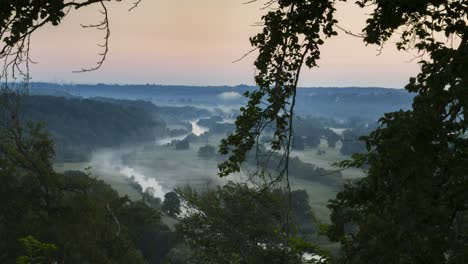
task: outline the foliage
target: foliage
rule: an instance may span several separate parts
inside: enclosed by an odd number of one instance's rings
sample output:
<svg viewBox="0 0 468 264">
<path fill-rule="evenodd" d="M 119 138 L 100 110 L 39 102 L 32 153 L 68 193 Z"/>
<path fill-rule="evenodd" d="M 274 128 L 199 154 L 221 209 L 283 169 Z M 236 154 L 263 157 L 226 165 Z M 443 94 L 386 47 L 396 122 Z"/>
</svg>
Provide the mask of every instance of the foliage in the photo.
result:
<svg viewBox="0 0 468 264">
<path fill-rule="evenodd" d="M 416 93 L 412 110 L 386 114 L 380 121 L 379 127 L 365 139 L 366 147 L 370 154 L 353 156 L 358 159 L 347 164 L 357 164 L 369 167 L 368 177 L 346 185 L 331 204 L 333 225 L 330 229 L 330 236 L 343 242 L 343 263 L 461 263 L 466 257 L 468 244 L 454 224 L 467 211 L 466 196 L 467 147 L 467 134 L 468 81 L 468 6 L 465 0 L 398 1 L 376 0 L 361 0 L 357 5 L 370 11 L 370 16 L 366 21 L 362 36 L 365 43 L 382 46 L 394 35 L 400 36 L 396 46 L 399 50 L 415 49 L 420 55 L 421 72 L 405 87 L 408 91 Z M 251 39 L 252 45 L 260 50 L 256 61 L 258 90 L 245 93 L 250 100 L 236 121 L 237 130 L 221 143 L 221 153 L 230 155 L 229 159 L 220 165 L 220 175 L 225 176 L 240 169 L 240 165 L 254 146 L 266 126 L 273 123 L 275 131 L 271 146 L 273 150 L 283 150 L 286 156 L 285 169 L 289 167 L 288 159 L 293 133 L 293 120 L 297 81 L 303 63 L 310 67 L 315 66 L 320 55 L 319 45 L 323 44 L 324 38 L 335 35 L 337 27 L 334 15 L 336 1 L 330 0 L 313 1 L 270 1 L 276 7 L 263 17 L 263 31 Z"/>
<path fill-rule="evenodd" d="M 275 8 L 262 17 L 263 23 L 263 30 L 257 35 L 250 39 L 251 43 L 260 52 L 255 63 L 257 70 L 255 81 L 259 88 L 252 92 L 246 92 L 245 96 L 249 98 L 248 106 L 240 108 L 241 114 L 237 117 L 235 131 L 221 142 L 220 150 L 221 154 L 229 154 L 230 158 L 219 166 L 221 177 L 240 170 L 240 165 L 246 158 L 249 150 L 255 145 L 266 126 L 272 125 L 276 128 L 270 145 L 273 150 L 284 150 L 289 153 L 291 145 L 296 90 L 301 68 L 303 63 L 310 67 L 315 67 L 320 56 L 319 46 L 324 44 L 323 38 L 332 36 L 337 34 L 333 27 L 337 21 L 333 17 L 335 10 L 333 1 L 321 0 L 319 1 L 270 1 L 269 4 L 276 4 Z"/>
<path fill-rule="evenodd" d="M 143 192 L 141 192 L 143 202 L 144 202 L 149 206 L 153 208 L 161 208 L 162 201 L 161 200 L 159 197 L 155 197 L 155 190 L 153 187 L 149 187 Z M 140 186 L 139 183 L 138 186 Z"/>
<path fill-rule="evenodd" d="M 176 192 L 169 192 L 165 194 L 161 209 L 170 216 L 175 217 L 179 214 L 180 214 L 181 210 L 180 208 L 181 206 L 181 202 L 179 196 Z"/>
<path fill-rule="evenodd" d="M 190 149 L 190 144 L 188 140 L 186 139 L 182 140 L 180 140 L 175 142 L 175 149 L 178 150 L 186 150 Z"/>
<path fill-rule="evenodd" d="M 309 197 L 306 191 L 304 190 L 296 190 L 291 192 L 291 208 L 294 214 L 297 221 L 304 223 L 311 223 L 315 221 L 315 217 L 313 215 L 312 210 L 309 204 Z"/>
<path fill-rule="evenodd" d="M 181 243 L 182 244 L 179 244 L 171 250 L 165 258 L 165 263 L 170 264 L 191 264 L 196 263 L 193 259 L 192 253 L 190 249 L 185 244 Z"/>
<path fill-rule="evenodd" d="M 327 144 L 329 148 L 334 148 L 336 147 L 336 143 L 342 139 L 340 136 L 330 129 L 327 129 L 325 133 L 326 133 L 325 137 L 327 141 Z"/>
<path fill-rule="evenodd" d="M 466 177 L 468 153 L 467 125 L 468 79 L 466 72 L 468 65 L 468 35 L 467 18 L 468 6 L 466 1 L 360 1 L 359 5 L 374 4 L 375 8 L 364 30 L 366 42 L 380 44 L 388 40 L 399 28 L 401 38 L 397 45 L 399 49 L 415 48 L 428 56 L 420 59 L 422 69 L 416 78 L 412 78 L 406 88 L 409 92 L 416 92 L 412 110 L 389 113 L 380 119 L 380 126 L 364 139 L 370 154 L 355 156 L 355 161 L 347 164 L 369 167 L 367 177 L 357 181 L 348 183 L 331 203 L 333 225 L 329 231 L 330 237 L 341 241 L 343 245 L 342 263 L 463 263 L 467 259 L 468 245 L 465 234 L 467 230 L 458 228 L 467 222 L 463 216 L 468 210 L 466 202 L 468 181 Z M 443 35 L 458 39 L 455 46 L 439 40 Z"/>
<path fill-rule="evenodd" d="M 178 232 L 184 237 L 186 242 L 191 249 L 193 255 L 192 259 L 193 263 L 300 263 L 304 252 L 318 253 L 315 248 L 298 238 L 289 239 L 287 233 L 291 224 L 285 217 L 284 211 L 287 207 L 287 198 L 280 190 L 276 191 L 266 190 L 261 191 L 248 187 L 247 184 L 229 182 L 224 186 L 197 192 L 189 187 L 176 190 L 186 203 L 187 216 L 181 219 L 177 227 Z M 296 208 L 301 210 L 304 205 L 299 198 Z"/>
<path fill-rule="evenodd" d="M 31 264 L 52 263 L 54 259 L 54 255 L 57 250 L 56 246 L 52 244 L 43 243 L 37 240 L 33 236 L 29 236 L 20 239 L 20 243 L 21 243 L 25 251 L 25 255 L 19 257 L 16 264 Z"/>
<path fill-rule="evenodd" d="M 75 9 L 102 2 L 98 0 L 91 0 L 78 2 L 72 1 L 58 0 L 60 1 L 36 1 L 32 2 L 26 1 L 2 1 L 0 6 L 2 11 L 0 18 L 1 23 L 0 28 L 4 37 L 2 40 L 6 46 L 13 46 L 29 35 L 31 32 L 45 24 L 50 24 L 57 26 L 67 14 L 67 8 L 71 7 Z"/>
<path fill-rule="evenodd" d="M 175 233 L 170 230 L 168 226 L 164 225 L 161 221 L 161 215 L 160 211 L 146 205 L 144 201 L 132 202 L 130 205 L 117 212 L 119 216 L 119 220 L 127 230 L 132 240 L 146 262 L 150 264 L 162 263 L 169 252 L 178 242 Z"/>
<path fill-rule="evenodd" d="M 341 154 L 350 156 L 355 153 L 363 153 L 367 152 L 365 143 L 362 141 L 361 137 L 367 135 L 367 133 L 348 129 L 343 132 L 342 139 L 342 146 L 340 150 Z"/>
<path fill-rule="evenodd" d="M 91 152 L 98 148 L 119 146 L 123 144 L 130 144 L 148 142 L 164 135 L 166 129 L 166 125 L 159 115 L 158 108 L 138 101 L 131 104 L 130 101 L 120 100 L 114 100 L 107 102 L 103 100 L 93 99 L 69 98 L 46 96 L 27 96 L 22 99 L 22 105 L 20 111 L 21 121 L 44 122 L 47 126 L 55 143 L 56 159 L 63 161 L 81 161 L 88 160 Z"/>
<path fill-rule="evenodd" d="M 206 159 L 215 157 L 216 155 L 216 151 L 215 147 L 214 147 L 210 145 L 207 145 L 200 147 L 198 152 L 198 156 L 199 156 Z"/>
<path fill-rule="evenodd" d="M 146 206 L 143 202 L 132 202 L 126 197 L 119 197 L 116 191 L 102 181 L 97 180 L 82 172 L 74 171 L 58 174 L 52 169 L 53 145 L 48 135 L 40 125 L 31 124 L 23 128 L 16 119 L 11 120 L 7 118 L 1 123 L 0 164 L 0 230 L 2 237 L 0 244 L 0 263 L 14 263 L 21 254 L 21 261 L 33 261 L 30 259 L 47 255 L 35 251 L 47 245 L 30 239 L 22 240 L 23 244 L 18 243 L 18 239 L 30 236 L 39 241 L 43 241 L 55 245 L 58 252 L 51 257 L 60 264 L 64 259 L 72 263 L 159 263 L 164 256 L 174 244 L 168 237 L 173 236 L 169 229 L 161 224 L 159 211 Z M 26 249 L 26 254 L 21 253 Z"/>
</svg>

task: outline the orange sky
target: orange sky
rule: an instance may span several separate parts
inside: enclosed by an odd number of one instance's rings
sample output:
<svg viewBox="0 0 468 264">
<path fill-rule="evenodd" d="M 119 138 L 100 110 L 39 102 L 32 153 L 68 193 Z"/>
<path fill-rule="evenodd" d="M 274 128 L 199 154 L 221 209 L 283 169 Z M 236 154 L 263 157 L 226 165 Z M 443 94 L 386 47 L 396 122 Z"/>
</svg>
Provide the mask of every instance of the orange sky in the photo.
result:
<svg viewBox="0 0 468 264">
<path fill-rule="evenodd" d="M 39 63 L 33 66 L 31 73 L 34 81 L 74 82 L 79 83 L 146 83 L 200 85 L 224 85 L 253 84 L 254 69 L 252 65 L 255 58 L 253 54 L 240 62 L 231 63 L 250 49 L 248 38 L 260 29 L 252 25 L 259 20 L 265 10 L 261 10 L 262 1 L 246 5 L 240 0 L 143 0 L 138 8 L 128 13 L 132 0 L 125 0 L 117 4 L 110 5 L 111 34 L 110 51 L 104 66 L 96 72 L 75 74 L 71 72 L 80 68 L 94 66 L 100 49 L 97 45 L 101 41 L 102 33 L 91 29 L 82 29 L 79 25 L 97 22 L 100 18 L 97 10 L 76 11 L 71 13 L 59 27 L 45 27 L 33 35 L 32 58 Z M 376 47 L 364 45 L 361 39 L 341 34 L 341 36 L 331 40 L 323 46 L 320 69 L 304 70 L 300 85 L 305 86 L 366 86 L 403 87 L 409 77 L 416 74 L 418 67 L 415 62 L 407 63 L 413 55 L 396 51 L 392 44 L 387 45 L 382 54 L 377 56 Z M 364 12 L 348 3 L 338 5 L 340 25 L 356 32 L 362 27 L 365 16 Z"/>
</svg>

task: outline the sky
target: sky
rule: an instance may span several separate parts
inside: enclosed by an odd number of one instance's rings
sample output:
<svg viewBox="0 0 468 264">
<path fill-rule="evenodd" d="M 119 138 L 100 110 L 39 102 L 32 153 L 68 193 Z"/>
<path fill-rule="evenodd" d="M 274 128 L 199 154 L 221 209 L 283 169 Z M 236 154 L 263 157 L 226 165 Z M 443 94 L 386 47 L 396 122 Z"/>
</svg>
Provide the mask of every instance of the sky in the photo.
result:
<svg viewBox="0 0 468 264">
<path fill-rule="evenodd" d="M 264 0 L 245 5 L 244 0 L 143 0 L 138 7 L 129 12 L 133 0 L 126 0 L 109 5 L 111 29 L 110 50 L 102 68 L 94 72 L 82 73 L 72 73 L 74 71 L 95 66 L 102 50 L 97 44 L 102 43 L 103 32 L 92 29 L 84 29 L 79 25 L 99 22 L 101 18 L 97 7 L 85 10 L 72 11 L 58 27 L 48 26 L 36 31 L 32 38 L 31 57 L 37 63 L 30 68 L 33 81 L 47 81 L 65 83 L 169 84 L 174 85 L 235 85 L 244 84 L 253 85 L 255 70 L 253 63 L 257 54 L 253 53 L 239 62 L 233 62 L 251 50 L 249 38 L 262 29 L 254 24 L 260 22 L 262 14 L 269 10 L 262 9 Z M 377 46 L 365 46 L 361 39 L 340 32 L 340 36 L 326 41 L 322 49 L 322 57 L 317 68 L 304 70 L 299 85 L 306 87 L 323 87 L 374 86 L 396 88 L 401 88 L 408 82 L 408 78 L 417 74 L 419 67 L 415 62 L 411 62 L 414 54 L 396 51 L 393 39 L 378 56 Z M 362 10 L 349 3 L 337 4 L 339 25 L 354 32 L 360 32 L 366 18 L 366 10 Z"/>
</svg>

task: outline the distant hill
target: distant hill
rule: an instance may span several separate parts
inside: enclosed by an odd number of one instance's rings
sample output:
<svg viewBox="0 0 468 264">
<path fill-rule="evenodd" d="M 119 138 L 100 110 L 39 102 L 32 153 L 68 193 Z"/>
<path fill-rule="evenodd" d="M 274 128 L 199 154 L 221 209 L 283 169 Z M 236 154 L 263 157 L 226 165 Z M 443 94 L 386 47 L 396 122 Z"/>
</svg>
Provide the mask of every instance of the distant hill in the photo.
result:
<svg viewBox="0 0 468 264">
<path fill-rule="evenodd" d="M 123 100 L 111 102 L 78 98 L 69 98 L 53 96 L 30 96 L 25 98 L 21 121 L 36 121 L 44 122 L 51 133 L 56 146 L 57 160 L 78 161 L 86 160 L 94 149 L 105 147 L 109 147 L 153 141 L 166 134 L 166 123 L 158 116 L 158 108 L 150 103 Z"/>
<path fill-rule="evenodd" d="M 105 97 L 117 99 L 132 99 L 149 101 L 157 105 L 170 106 L 195 106 L 203 108 L 230 111 L 235 110 L 245 103 L 246 99 L 241 96 L 245 91 L 252 91 L 256 87 L 243 85 L 235 86 L 211 86 L 207 87 L 191 86 L 145 85 L 73 84 L 32 83 L 30 91 L 34 94 L 43 91 L 52 91 L 57 94 L 61 92 L 71 95 L 86 97 Z M 298 90 L 297 107 L 297 113 L 304 116 L 328 117 L 338 119 L 346 119 L 352 117 L 359 117 L 367 119 L 376 120 L 386 112 L 410 109 L 414 95 L 403 89 L 393 89 L 373 87 L 348 87 L 342 88 L 322 87 L 320 88 L 302 88 Z"/>
</svg>

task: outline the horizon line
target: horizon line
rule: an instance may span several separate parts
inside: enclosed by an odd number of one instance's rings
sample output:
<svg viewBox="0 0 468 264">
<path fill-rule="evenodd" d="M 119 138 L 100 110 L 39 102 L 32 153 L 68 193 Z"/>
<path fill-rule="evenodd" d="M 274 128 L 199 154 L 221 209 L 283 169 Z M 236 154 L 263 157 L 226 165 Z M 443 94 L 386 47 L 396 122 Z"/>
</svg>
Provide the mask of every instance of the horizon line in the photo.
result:
<svg viewBox="0 0 468 264">
<path fill-rule="evenodd" d="M 144 86 L 163 87 L 167 87 L 206 88 L 238 88 L 242 87 L 255 88 L 259 86 L 253 85 L 244 84 L 230 85 L 206 85 L 174 84 L 169 84 L 147 83 L 115 83 L 107 82 L 109 83 L 101 82 L 78 83 L 72 82 L 64 82 L 42 81 L 32 81 L 28 84 L 48 84 L 66 86 L 84 85 L 89 86 L 105 85 L 106 86 Z M 394 87 L 372 86 L 358 86 L 353 85 L 349 86 L 298 86 L 297 89 L 325 89 L 330 88 L 345 89 L 349 89 L 353 88 L 358 89 L 385 89 L 404 90 L 404 87 L 398 88 Z M 11 82 L 14 83 L 21 83 L 19 82 Z"/>
</svg>

